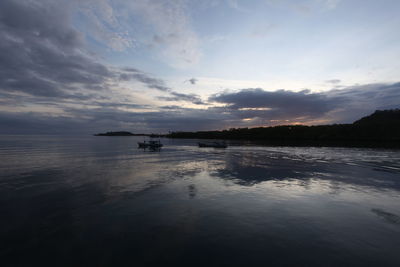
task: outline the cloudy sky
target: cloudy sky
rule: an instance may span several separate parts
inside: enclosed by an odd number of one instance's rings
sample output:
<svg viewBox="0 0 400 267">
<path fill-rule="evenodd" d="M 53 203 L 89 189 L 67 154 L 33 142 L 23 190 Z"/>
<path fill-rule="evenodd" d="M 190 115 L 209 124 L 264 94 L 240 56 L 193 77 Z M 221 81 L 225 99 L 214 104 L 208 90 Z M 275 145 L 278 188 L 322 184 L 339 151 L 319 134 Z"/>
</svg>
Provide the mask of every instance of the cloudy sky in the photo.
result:
<svg viewBox="0 0 400 267">
<path fill-rule="evenodd" d="M 121 0 L 0 0 L 0 134 L 29 133 L 33 134 L 50 133 L 85 134 L 114 130 L 128 130 L 134 132 L 160 132 L 190 130 L 208 130 L 288 124 L 310 124 L 349 123 L 378 109 L 400 108 L 400 0 Z"/>
</svg>

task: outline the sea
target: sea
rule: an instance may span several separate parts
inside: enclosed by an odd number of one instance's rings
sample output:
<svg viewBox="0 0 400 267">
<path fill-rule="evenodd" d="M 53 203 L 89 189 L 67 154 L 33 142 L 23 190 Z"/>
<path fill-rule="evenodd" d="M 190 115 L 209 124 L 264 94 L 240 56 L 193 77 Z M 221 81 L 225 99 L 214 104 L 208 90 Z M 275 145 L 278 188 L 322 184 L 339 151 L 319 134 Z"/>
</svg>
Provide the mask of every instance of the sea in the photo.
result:
<svg viewBox="0 0 400 267">
<path fill-rule="evenodd" d="M 199 148 L 195 139 L 160 139 L 164 146 L 160 151 L 138 149 L 137 144 L 144 137 L 46 136 L 0 136 L 0 266 L 400 266 L 400 150 L 385 149 L 322 147 L 269 147 L 246 143 L 231 142 L 227 149 Z"/>
</svg>

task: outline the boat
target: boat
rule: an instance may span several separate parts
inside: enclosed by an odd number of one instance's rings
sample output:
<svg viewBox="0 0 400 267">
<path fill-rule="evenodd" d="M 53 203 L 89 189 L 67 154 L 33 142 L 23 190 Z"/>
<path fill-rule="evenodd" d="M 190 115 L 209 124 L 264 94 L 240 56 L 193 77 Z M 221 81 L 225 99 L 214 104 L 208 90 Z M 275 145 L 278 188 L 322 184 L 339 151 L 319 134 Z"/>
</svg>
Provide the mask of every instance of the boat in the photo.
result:
<svg viewBox="0 0 400 267">
<path fill-rule="evenodd" d="M 164 145 L 159 141 L 161 140 L 152 140 L 148 141 L 138 142 L 138 148 L 142 148 L 146 149 L 144 148 L 155 149 L 159 149 Z"/>
<path fill-rule="evenodd" d="M 223 148 L 227 148 L 227 144 L 224 142 L 219 142 L 203 143 L 199 142 L 198 145 L 200 147 L 206 147 Z"/>
</svg>

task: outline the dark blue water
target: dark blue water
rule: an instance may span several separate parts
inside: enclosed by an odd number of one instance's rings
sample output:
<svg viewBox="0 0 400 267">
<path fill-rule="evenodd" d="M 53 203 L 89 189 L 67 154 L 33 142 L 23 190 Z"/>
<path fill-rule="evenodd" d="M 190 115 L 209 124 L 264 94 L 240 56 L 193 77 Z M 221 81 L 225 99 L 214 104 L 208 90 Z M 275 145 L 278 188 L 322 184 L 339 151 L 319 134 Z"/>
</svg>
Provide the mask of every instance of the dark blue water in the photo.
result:
<svg viewBox="0 0 400 267">
<path fill-rule="evenodd" d="M 400 266 L 400 152 L 393 150 L 335 148 L 306 148 L 231 146 L 227 149 L 197 148 L 194 140 L 161 140 L 166 146 L 159 152 L 150 152 L 137 149 L 136 142 L 144 139 L 133 137 L 102 137 L 0 136 L 0 266 L 319 266 Z"/>
</svg>

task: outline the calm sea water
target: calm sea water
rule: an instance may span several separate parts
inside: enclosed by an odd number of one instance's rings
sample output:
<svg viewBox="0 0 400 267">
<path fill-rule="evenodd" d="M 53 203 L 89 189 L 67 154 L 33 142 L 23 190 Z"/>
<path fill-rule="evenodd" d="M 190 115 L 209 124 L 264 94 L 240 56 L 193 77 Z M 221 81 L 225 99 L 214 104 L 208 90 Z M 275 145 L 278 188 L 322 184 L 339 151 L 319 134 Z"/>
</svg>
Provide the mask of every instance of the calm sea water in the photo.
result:
<svg viewBox="0 0 400 267">
<path fill-rule="evenodd" d="M 226 149 L 198 148 L 195 140 L 161 140 L 166 146 L 159 152 L 150 152 L 137 149 L 136 142 L 144 139 L 133 137 L 102 137 L 0 136 L 0 266 L 143 266 L 284 266 L 400 266 L 400 151 L 392 150 L 342 148 L 308 148 L 232 146 Z"/>
</svg>

